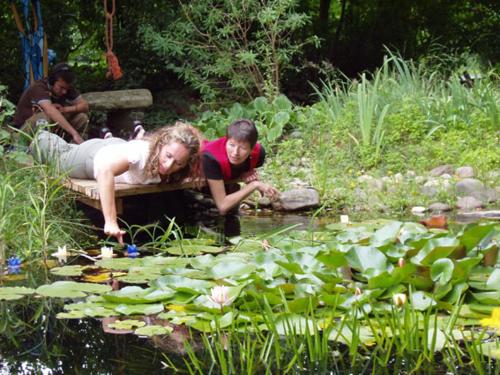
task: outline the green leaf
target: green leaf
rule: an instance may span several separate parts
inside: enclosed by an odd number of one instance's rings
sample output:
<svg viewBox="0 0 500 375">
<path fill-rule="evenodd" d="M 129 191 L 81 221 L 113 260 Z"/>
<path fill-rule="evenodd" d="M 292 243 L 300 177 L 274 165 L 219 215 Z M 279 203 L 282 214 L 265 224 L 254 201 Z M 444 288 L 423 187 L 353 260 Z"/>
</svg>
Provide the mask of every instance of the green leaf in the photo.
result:
<svg viewBox="0 0 500 375">
<path fill-rule="evenodd" d="M 113 323 L 108 323 L 108 327 L 115 329 L 122 330 L 130 330 L 134 328 L 138 328 L 142 327 L 146 325 L 147 324 L 143 321 L 132 319 L 127 319 L 125 320 L 117 320 Z"/>
<path fill-rule="evenodd" d="M 171 289 L 166 289 L 159 290 L 155 288 L 150 288 L 144 289 L 138 286 L 128 286 L 118 290 L 103 294 L 102 297 L 107 301 L 115 303 L 140 304 L 145 303 L 150 303 L 168 300 L 170 298 L 174 295 L 175 291 Z"/>
<path fill-rule="evenodd" d="M 316 257 L 318 260 L 329 267 L 334 269 L 347 265 L 347 260 L 344 254 L 340 252 L 336 251 L 329 251 L 331 252 L 325 254 L 321 254 Z"/>
<path fill-rule="evenodd" d="M 289 112 L 292 110 L 293 105 L 291 101 L 284 95 L 279 95 L 274 99 L 272 103 L 273 105 L 277 110 Z"/>
<path fill-rule="evenodd" d="M 429 266 L 437 260 L 446 257 L 456 250 L 460 244 L 456 238 L 452 237 L 442 237 L 440 238 L 429 239 L 419 252 L 412 258 L 412 262 L 418 265 Z"/>
<path fill-rule="evenodd" d="M 112 290 L 111 286 L 91 283 L 80 283 L 72 281 L 58 281 L 51 284 L 43 285 L 37 288 L 36 291 L 37 294 L 47 297 L 62 298 L 72 298 L 85 297 L 89 294 L 101 294 Z"/>
<path fill-rule="evenodd" d="M 290 117 L 289 113 L 285 112 L 277 112 L 273 117 L 272 121 L 273 127 L 276 126 L 277 126 L 281 129 L 290 121 Z"/>
<path fill-rule="evenodd" d="M 431 279 L 435 282 L 442 284 L 446 284 L 451 280 L 454 268 L 454 264 L 452 260 L 447 258 L 443 258 L 437 260 L 432 264 L 430 273 L 431 275 Z"/>
<path fill-rule="evenodd" d="M 296 314 L 283 314 L 278 316 L 275 322 L 275 328 L 279 335 L 306 334 L 306 330 L 307 332 L 312 335 L 320 329 L 317 326 L 315 330 L 316 322 L 309 318 Z"/>
<path fill-rule="evenodd" d="M 134 334 L 141 336 L 146 336 L 165 335 L 169 334 L 174 331 L 172 327 L 168 327 L 157 325 L 150 325 L 142 327 L 141 327 L 135 330 Z"/>
<path fill-rule="evenodd" d="M 248 275 L 255 271 L 256 267 L 254 264 L 245 263 L 244 261 L 230 260 L 226 261 L 221 261 L 215 264 L 211 269 L 207 271 L 210 276 L 215 279 L 221 279 L 229 277 L 240 277 Z"/>
<path fill-rule="evenodd" d="M 217 318 L 216 319 L 211 321 L 211 328 L 215 330 L 215 329 L 219 328 L 220 329 L 226 328 L 232 325 L 234 317 L 234 313 L 231 311 L 222 316 Z"/>
<path fill-rule="evenodd" d="M 387 224 L 382 227 L 374 232 L 372 236 L 371 245 L 377 247 L 385 245 L 389 243 L 395 243 L 398 236 L 400 232 L 401 226 L 402 228 L 402 223 L 398 221 L 394 221 Z"/>
<path fill-rule="evenodd" d="M 143 265 L 143 260 L 140 258 L 130 258 L 125 258 L 101 259 L 94 264 L 103 268 L 114 270 L 127 270 L 133 266 L 138 267 Z"/>
<path fill-rule="evenodd" d="M 21 287 L 0 287 L 0 300 L 15 300 L 23 298 L 26 295 L 32 294 L 36 291 L 35 290 L 31 288 Z"/>
<path fill-rule="evenodd" d="M 466 246 L 467 252 L 468 252 L 474 248 L 483 241 L 489 237 L 494 233 L 496 224 L 489 224 L 485 225 L 483 224 L 473 224 L 465 230 L 463 234 L 460 239 L 462 243 Z"/>
<path fill-rule="evenodd" d="M 368 277 L 368 286 L 370 289 L 383 288 L 388 288 L 398 284 L 407 279 L 408 277 L 416 272 L 416 266 L 410 263 L 406 263 L 403 267 L 396 267 L 390 274 L 387 270 L 373 277 Z"/>
<path fill-rule="evenodd" d="M 216 285 L 213 281 L 194 279 L 186 277 L 173 275 L 165 275 L 152 282 L 151 285 L 161 289 L 172 290 L 172 289 L 180 291 L 187 293 L 192 294 L 206 293 L 208 289 L 209 289 Z"/>
<path fill-rule="evenodd" d="M 498 268 L 496 268 L 491 274 L 488 279 L 486 283 L 486 286 L 491 289 L 494 290 L 500 290 L 500 269 Z"/>
<path fill-rule="evenodd" d="M 115 307 L 115 311 L 125 315 L 133 315 L 137 314 L 142 315 L 150 315 L 159 313 L 164 310 L 163 304 L 160 303 L 156 304 L 135 304 L 133 305 L 121 304 Z"/>
<path fill-rule="evenodd" d="M 436 301 L 421 291 L 418 291 L 411 294 L 410 299 L 412 305 L 415 309 L 420 311 L 424 311 L 431 307 L 432 306 L 436 305 Z"/>
<path fill-rule="evenodd" d="M 361 272 L 365 272 L 369 269 L 373 269 L 379 272 L 381 272 L 386 269 L 387 265 L 387 258 L 382 252 L 375 248 L 370 246 L 355 246 L 346 253 L 346 258 L 350 267 Z"/>
<path fill-rule="evenodd" d="M 202 245 L 184 245 L 182 246 L 174 247 L 170 247 L 166 250 L 169 254 L 176 255 L 198 255 L 208 253 L 219 253 L 225 251 L 225 247 L 221 247 Z"/>
<path fill-rule="evenodd" d="M 253 100 L 252 104 L 256 111 L 261 113 L 266 112 L 270 107 L 267 98 L 263 97 L 258 97 Z"/>
<path fill-rule="evenodd" d="M 500 306 L 500 290 L 496 290 L 498 291 L 486 292 L 471 293 L 473 297 L 481 303 L 483 304 L 490 305 Z"/>
<path fill-rule="evenodd" d="M 76 265 L 70 265 L 72 266 L 55 267 L 50 270 L 51 273 L 60 276 L 71 276 L 75 277 L 77 276 L 81 276 L 83 271 L 88 268 L 90 267 L 88 266 Z"/>
</svg>

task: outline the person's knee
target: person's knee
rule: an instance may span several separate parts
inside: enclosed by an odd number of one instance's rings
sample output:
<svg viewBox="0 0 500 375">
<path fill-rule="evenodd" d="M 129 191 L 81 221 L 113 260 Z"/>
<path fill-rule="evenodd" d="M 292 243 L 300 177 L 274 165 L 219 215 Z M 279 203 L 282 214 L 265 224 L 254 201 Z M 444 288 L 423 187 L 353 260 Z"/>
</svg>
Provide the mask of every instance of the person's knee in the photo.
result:
<svg viewBox="0 0 500 375">
<path fill-rule="evenodd" d="M 84 130 L 87 125 L 89 121 L 89 116 L 85 113 L 79 113 L 77 114 L 71 118 L 71 123 L 73 127 L 77 130 Z"/>
</svg>

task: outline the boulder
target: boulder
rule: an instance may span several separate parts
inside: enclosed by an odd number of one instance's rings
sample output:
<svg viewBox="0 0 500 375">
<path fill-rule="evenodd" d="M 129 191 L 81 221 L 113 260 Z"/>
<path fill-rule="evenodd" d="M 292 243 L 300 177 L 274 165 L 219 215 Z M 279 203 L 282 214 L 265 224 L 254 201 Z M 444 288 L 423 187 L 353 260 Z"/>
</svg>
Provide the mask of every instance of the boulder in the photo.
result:
<svg viewBox="0 0 500 375">
<path fill-rule="evenodd" d="M 452 165 L 442 165 L 432 169 L 429 173 L 429 175 L 435 177 L 441 176 L 443 174 L 453 174 L 454 170 Z"/>
<path fill-rule="evenodd" d="M 498 194 L 496 189 L 488 188 L 486 190 L 486 194 L 487 202 L 489 203 L 493 203 L 497 202 L 498 198 Z"/>
<path fill-rule="evenodd" d="M 466 178 L 462 180 L 457 182 L 456 187 L 457 196 L 461 196 L 462 197 L 467 196 L 471 196 L 476 198 L 484 203 L 488 202 L 488 195 L 487 190 L 483 183 L 479 180 L 471 178 Z"/>
<path fill-rule="evenodd" d="M 430 204 L 428 208 L 431 212 L 435 213 L 442 212 L 451 211 L 452 209 L 453 208 L 449 205 L 445 203 L 440 202 L 437 202 Z"/>
<path fill-rule="evenodd" d="M 282 193 L 280 199 L 277 201 L 273 202 L 273 208 L 277 210 L 290 211 L 294 211 L 307 209 L 317 207 L 319 206 L 319 193 L 315 189 L 309 188 L 304 189 L 294 189 L 286 191 Z"/>
<path fill-rule="evenodd" d="M 474 176 L 474 170 L 472 167 L 468 166 L 462 166 L 464 167 L 460 167 L 455 170 L 455 174 L 457 177 L 461 179 L 466 178 L 473 178 Z"/>
<path fill-rule="evenodd" d="M 121 90 L 97 92 L 90 92 L 82 94 L 83 98 L 88 102 L 91 110 L 115 110 L 124 109 L 145 108 L 151 106 L 153 102 L 152 93 L 146 89 L 132 89 L 130 90 Z"/>
<path fill-rule="evenodd" d="M 464 210 L 474 210 L 478 208 L 484 207 L 484 203 L 481 201 L 472 196 L 464 196 L 466 197 L 461 197 L 458 199 L 456 204 L 457 208 Z"/>
</svg>

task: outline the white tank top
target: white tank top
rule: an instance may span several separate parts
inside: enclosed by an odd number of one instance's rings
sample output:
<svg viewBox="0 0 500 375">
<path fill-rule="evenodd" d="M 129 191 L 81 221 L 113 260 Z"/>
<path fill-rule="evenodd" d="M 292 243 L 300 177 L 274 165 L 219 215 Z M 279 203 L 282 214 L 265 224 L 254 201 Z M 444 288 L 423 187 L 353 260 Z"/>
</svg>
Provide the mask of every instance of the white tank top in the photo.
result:
<svg viewBox="0 0 500 375">
<path fill-rule="evenodd" d="M 160 183 L 161 181 L 160 177 L 147 178 L 145 168 L 146 162 L 149 155 L 149 142 L 142 140 L 134 140 L 123 143 L 108 145 L 100 149 L 96 154 L 93 161 L 94 163 L 94 177 L 95 179 L 99 171 L 110 159 L 126 157 L 129 163 L 129 170 L 115 177 L 115 183 L 136 184 L 149 184 Z"/>
</svg>

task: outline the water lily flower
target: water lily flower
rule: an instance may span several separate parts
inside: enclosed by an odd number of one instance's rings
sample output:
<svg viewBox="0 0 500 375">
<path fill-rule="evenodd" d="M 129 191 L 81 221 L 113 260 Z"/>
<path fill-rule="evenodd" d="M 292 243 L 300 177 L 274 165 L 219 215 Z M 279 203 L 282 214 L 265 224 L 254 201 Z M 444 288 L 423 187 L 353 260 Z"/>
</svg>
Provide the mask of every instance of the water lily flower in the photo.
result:
<svg viewBox="0 0 500 375">
<path fill-rule="evenodd" d="M 127 244 L 127 256 L 131 258 L 134 258 L 138 256 L 139 255 L 139 251 L 136 245 L 134 244 L 130 244 L 132 245 Z"/>
<path fill-rule="evenodd" d="M 490 318 L 484 318 L 480 321 L 482 326 L 485 327 L 489 327 L 496 328 L 498 334 L 500 334 L 500 307 L 499 309 L 498 307 L 493 309 L 492 314 Z"/>
<path fill-rule="evenodd" d="M 213 302 L 221 307 L 230 305 L 232 303 L 233 299 L 229 297 L 229 288 L 226 286 L 217 286 L 211 289 L 211 294 L 208 298 Z"/>
<path fill-rule="evenodd" d="M 397 293 L 393 295 L 393 301 L 394 305 L 398 307 L 402 306 L 407 302 L 407 298 L 406 294 L 402 293 Z"/>
<path fill-rule="evenodd" d="M 349 220 L 349 216 L 347 215 L 340 215 L 340 223 L 345 224 L 349 224 L 350 222 Z"/>
<path fill-rule="evenodd" d="M 355 296 L 360 296 L 362 293 L 361 289 L 358 287 L 356 287 L 355 292 Z"/>
<path fill-rule="evenodd" d="M 58 248 L 57 252 L 51 254 L 55 257 L 60 261 L 65 262 L 67 261 L 67 256 L 69 255 L 66 245 L 62 246 L 58 246 Z"/>
<path fill-rule="evenodd" d="M 398 262 L 398 266 L 401 268 L 404 267 L 405 263 L 405 262 L 404 258 L 399 258 Z"/>
<path fill-rule="evenodd" d="M 113 249 L 112 247 L 108 247 L 105 246 L 101 247 L 101 256 L 103 259 L 106 258 L 112 258 L 113 256 Z"/>
</svg>

